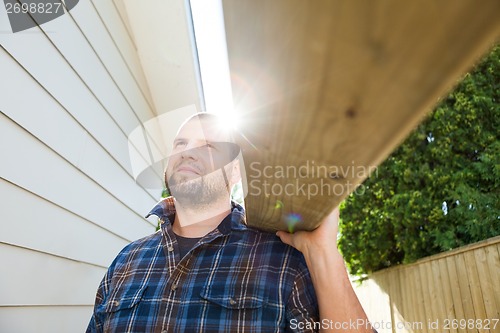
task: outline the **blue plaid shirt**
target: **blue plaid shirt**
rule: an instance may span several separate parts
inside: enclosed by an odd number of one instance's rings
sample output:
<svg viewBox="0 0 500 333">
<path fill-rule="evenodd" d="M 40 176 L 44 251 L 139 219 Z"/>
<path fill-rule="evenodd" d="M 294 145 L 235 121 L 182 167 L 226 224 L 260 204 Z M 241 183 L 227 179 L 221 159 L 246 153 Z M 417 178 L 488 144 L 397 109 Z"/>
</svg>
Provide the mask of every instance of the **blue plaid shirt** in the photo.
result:
<svg viewBox="0 0 500 333">
<path fill-rule="evenodd" d="M 245 224 L 243 207 L 233 204 L 232 213 L 214 230 L 202 238 L 184 258 L 180 258 L 177 241 L 172 229 L 175 211 L 171 197 L 159 202 L 150 213 L 158 216 L 162 222 L 160 230 L 154 234 L 131 243 L 122 250 L 110 266 L 98 289 L 93 314 L 86 332 L 266 332 L 284 332 L 305 331 L 291 328 L 312 327 L 319 319 L 316 297 L 305 261 L 300 252 L 282 243 L 275 235 L 248 228 Z"/>
</svg>

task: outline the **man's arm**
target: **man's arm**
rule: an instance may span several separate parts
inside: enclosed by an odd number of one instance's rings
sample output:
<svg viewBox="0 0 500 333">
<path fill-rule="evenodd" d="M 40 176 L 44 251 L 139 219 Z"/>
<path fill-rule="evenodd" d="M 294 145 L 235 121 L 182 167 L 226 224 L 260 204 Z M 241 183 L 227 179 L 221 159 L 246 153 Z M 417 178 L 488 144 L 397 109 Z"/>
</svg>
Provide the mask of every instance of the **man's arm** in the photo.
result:
<svg viewBox="0 0 500 333">
<path fill-rule="evenodd" d="M 373 332 L 366 315 L 350 283 L 343 259 L 337 248 L 337 238 L 339 214 L 337 207 L 322 222 L 316 230 L 309 232 L 301 231 L 291 234 L 282 231 L 276 232 L 283 242 L 294 247 L 303 253 L 310 273 L 316 294 L 321 320 L 332 324 L 322 328 L 321 332 L 349 332 L 364 333 Z M 344 329 L 339 330 L 335 329 L 335 323 Z"/>
</svg>

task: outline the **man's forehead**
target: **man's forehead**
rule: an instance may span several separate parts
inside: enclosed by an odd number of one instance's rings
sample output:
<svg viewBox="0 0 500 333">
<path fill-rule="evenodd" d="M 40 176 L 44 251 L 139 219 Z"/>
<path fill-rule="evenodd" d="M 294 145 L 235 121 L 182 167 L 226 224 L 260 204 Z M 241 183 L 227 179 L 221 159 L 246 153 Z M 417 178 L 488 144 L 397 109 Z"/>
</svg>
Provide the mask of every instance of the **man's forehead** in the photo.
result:
<svg viewBox="0 0 500 333">
<path fill-rule="evenodd" d="M 187 139 L 207 141 L 230 142 L 230 136 L 228 132 L 223 128 L 216 118 L 205 118 L 193 117 L 181 126 L 177 134 L 175 139 Z"/>
</svg>

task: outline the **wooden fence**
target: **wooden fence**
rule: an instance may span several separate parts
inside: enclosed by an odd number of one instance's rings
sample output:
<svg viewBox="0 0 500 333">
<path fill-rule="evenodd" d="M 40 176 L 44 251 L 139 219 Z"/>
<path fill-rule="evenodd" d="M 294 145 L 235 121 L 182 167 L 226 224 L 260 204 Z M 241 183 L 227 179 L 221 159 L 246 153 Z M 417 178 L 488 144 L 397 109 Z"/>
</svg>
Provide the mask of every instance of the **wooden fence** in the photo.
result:
<svg viewBox="0 0 500 333">
<path fill-rule="evenodd" d="M 490 239 L 422 259 L 412 264 L 402 265 L 376 272 L 361 284 L 353 281 L 353 286 L 373 325 L 379 333 L 422 332 L 455 332 L 459 333 L 480 332 L 500 332 L 500 235 Z"/>
</svg>

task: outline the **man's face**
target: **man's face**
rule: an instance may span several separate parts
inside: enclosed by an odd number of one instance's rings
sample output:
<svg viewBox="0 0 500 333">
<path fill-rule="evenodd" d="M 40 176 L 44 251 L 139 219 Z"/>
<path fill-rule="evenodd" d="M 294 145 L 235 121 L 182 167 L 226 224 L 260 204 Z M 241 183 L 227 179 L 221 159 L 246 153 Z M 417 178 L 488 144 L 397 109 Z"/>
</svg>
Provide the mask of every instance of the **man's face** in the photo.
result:
<svg viewBox="0 0 500 333">
<path fill-rule="evenodd" d="M 180 130 L 174 140 L 172 153 L 169 158 L 165 175 L 165 181 L 170 193 L 180 202 L 184 205 L 195 207 L 208 204 L 224 197 L 229 200 L 230 190 L 231 166 L 234 144 L 229 143 L 228 135 L 218 125 L 216 121 L 209 119 L 202 119 L 195 117 L 186 123 Z M 227 171 L 226 176 L 222 170 Z"/>
</svg>

